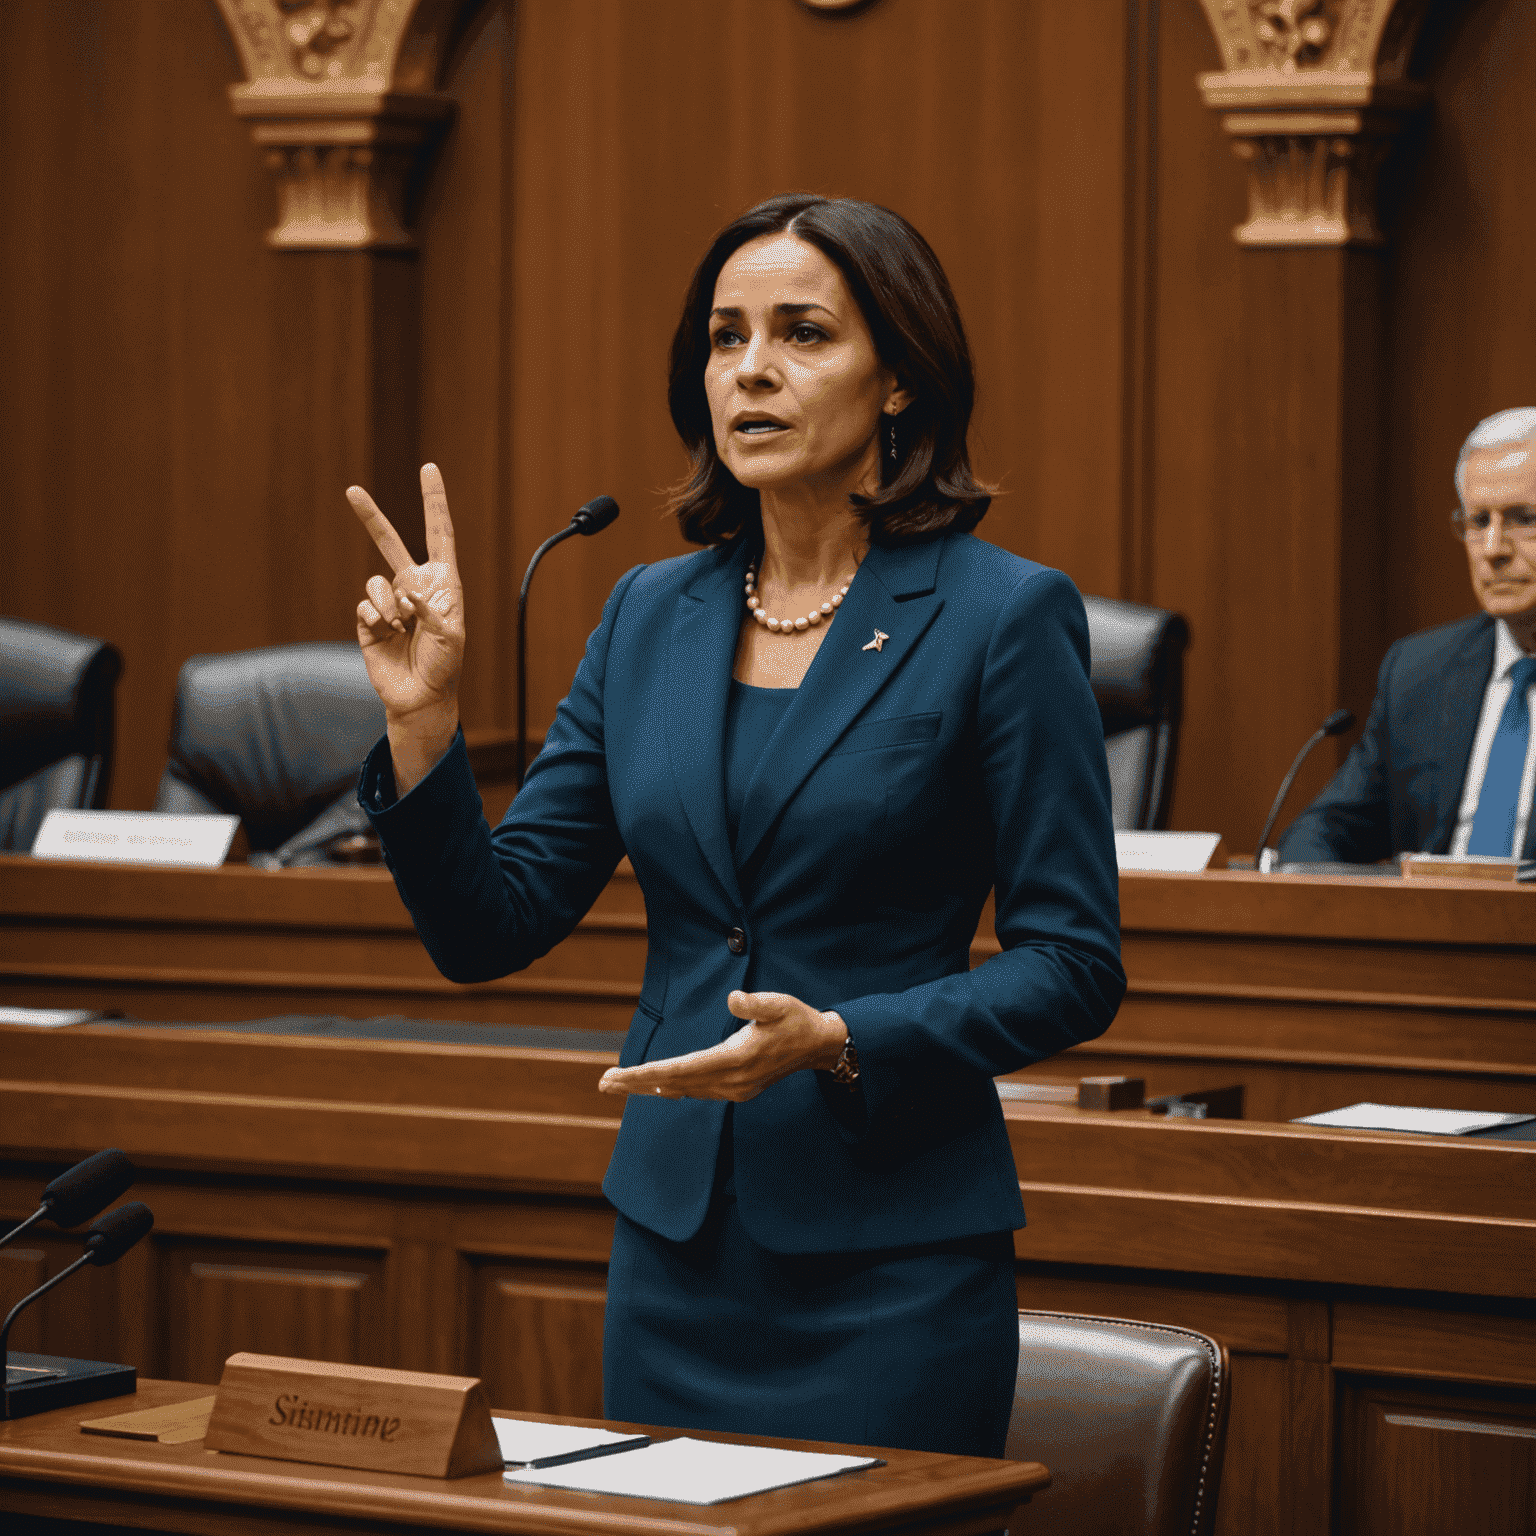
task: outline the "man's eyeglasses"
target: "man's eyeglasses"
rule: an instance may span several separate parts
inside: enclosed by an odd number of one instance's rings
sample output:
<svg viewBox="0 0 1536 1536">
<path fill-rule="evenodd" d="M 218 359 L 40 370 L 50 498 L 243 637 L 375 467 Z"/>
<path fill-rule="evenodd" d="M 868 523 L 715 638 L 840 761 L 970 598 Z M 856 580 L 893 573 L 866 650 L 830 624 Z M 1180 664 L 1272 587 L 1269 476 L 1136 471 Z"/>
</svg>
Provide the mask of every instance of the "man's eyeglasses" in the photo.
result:
<svg viewBox="0 0 1536 1536">
<path fill-rule="evenodd" d="M 1491 528 L 1497 526 L 1514 542 L 1523 543 L 1536 542 L 1536 505 L 1512 505 L 1501 508 L 1480 508 L 1469 510 L 1458 507 L 1450 516 L 1456 537 L 1468 543 L 1485 542 Z"/>
</svg>

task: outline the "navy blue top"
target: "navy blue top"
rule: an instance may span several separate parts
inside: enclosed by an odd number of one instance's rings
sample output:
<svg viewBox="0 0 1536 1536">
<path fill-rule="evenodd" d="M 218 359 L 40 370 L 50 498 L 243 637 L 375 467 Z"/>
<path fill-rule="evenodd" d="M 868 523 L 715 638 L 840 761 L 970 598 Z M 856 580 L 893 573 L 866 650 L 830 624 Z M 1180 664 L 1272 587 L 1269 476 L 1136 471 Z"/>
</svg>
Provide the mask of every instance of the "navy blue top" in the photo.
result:
<svg viewBox="0 0 1536 1536">
<path fill-rule="evenodd" d="M 729 686 L 723 752 L 726 820 L 729 839 L 734 849 L 748 787 L 770 739 L 798 690 L 791 688 L 767 688 L 746 684 L 732 678 Z"/>
</svg>

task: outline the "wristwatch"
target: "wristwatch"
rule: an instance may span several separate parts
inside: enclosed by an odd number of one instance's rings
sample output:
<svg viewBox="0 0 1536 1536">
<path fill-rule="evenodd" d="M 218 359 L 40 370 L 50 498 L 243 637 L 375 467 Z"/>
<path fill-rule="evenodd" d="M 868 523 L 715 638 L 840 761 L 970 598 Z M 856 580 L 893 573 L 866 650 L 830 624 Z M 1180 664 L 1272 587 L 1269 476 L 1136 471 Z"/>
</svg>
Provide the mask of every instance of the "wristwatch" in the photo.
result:
<svg viewBox="0 0 1536 1536">
<path fill-rule="evenodd" d="M 831 1075 L 834 1080 L 845 1088 L 851 1091 L 857 1087 L 860 1074 L 858 1054 L 850 1034 L 845 1040 L 840 1057 L 831 1070 Z"/>
</svg>

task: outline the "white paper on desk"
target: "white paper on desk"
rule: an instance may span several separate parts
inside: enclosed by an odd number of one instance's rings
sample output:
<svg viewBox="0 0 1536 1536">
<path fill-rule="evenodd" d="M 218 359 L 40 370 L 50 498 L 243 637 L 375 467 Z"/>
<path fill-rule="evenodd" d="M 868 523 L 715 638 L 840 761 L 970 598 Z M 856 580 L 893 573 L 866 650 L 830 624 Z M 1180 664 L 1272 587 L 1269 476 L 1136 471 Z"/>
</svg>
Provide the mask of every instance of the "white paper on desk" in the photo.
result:
<svg viewBox="0 0 1536 1536">
<path fill-rule="evenodd" d="M 100 1011 L 86 1009 L 55 1009 L 6 1006 L 0 1008 L 0 1024 L 31 1027 L 52 1028 L 100 1020 L 105 1017 Z"/>
<path fill-rule="evenodd" d="M 768 1447 L 730 1444 L 680 1437 L 637 1450 L 551 1468 L 504 1472 L 505 1482 L 605 1494 L 645 1498 L 697 1505 L 709 1505 L 883 1464 L 878 1458 L 797 1451 Z"/>
<path fill-rule="evenodd" d="M 1115 836 L 1117 862 L 1119 869 L 1171 873 L 1200 872 L 1207 868 L 1221 840 L 1219 833 L 1156 831 L 1116 831 Z"/>
<path fill-rule="evenodd" d="M 1536 1119 L 1536 1115 L 1494 1113 L 1407 1107 L 1362 1102 L 1347 1107 L 1298 1119 L 1295 1123 L 1342 1128 L 1375 1129 L 1449 1135 L 1460 1135 L 1504 1125 L 1517 1124 Z"/>
<path fill-rule="evenodd" d="M 504 1463 L 520 1465 L 548 1461 L 559 1458 L 577 1458 L 588 1455 L 614 1454 L 618 1447 L 640 1448 L 650 1443 L 648 1437 L 640 1434 L 514 1418 L 492 1417 Z"/>
</svg>

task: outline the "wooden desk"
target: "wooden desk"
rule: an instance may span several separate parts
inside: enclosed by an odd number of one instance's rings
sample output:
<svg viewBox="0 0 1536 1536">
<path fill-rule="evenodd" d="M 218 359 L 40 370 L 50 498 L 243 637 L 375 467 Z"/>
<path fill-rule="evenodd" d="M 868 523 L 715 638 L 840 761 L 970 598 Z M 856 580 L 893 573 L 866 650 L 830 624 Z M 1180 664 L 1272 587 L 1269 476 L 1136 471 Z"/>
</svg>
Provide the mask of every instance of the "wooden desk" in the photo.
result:
<svg viewBox="0 0 1536 1536">
<path fill-rule="evenodd" d="M 276 1525 L 286 1532 L 401 1532 L 407 1529 L 520 1533 L 530 1536 L 660 1536 L 808 1536 L 821 1531 L 878 1531 L 898 1527 L 917 1536 L 966 1536 L 1003 1527 L 1050 1477 L 1042 1465 L 879 1449 L 887 1465 L 710 1507 L 510 1486 L 496 1473 L 450 1480 L 372 1473 L 208 1452 L 197 1442 L 175 1447 L 82 1435 L 79 1420 L 173 1403 L 203 1394 L 205 1388 L 146 1379 L 135 1395 L 0 1425 L 0 1510 L 31 1517 L 43 1533 L 53 1520 L 268 1536 Z M 755 1442 L 840 1451 L 848 1448 L 783 1441 Z M 699 1435 L 741 1444 L 746 1437 Z M 677 1431 L 655 1430 L 656 1438 L 671 1438 Z"/>
<path fill-rule="evenodd" d="M 85 1269 L 17 1323 L 15 1347 L 131 1362 L 151 1376 L 210 1383 L 235 1349 L 482 1376 L 493 1402 L 518 1410 L 593 1417 L 601 1411 L 601 1325 L 613 1215 L 597 1187 L 614 1142 L 616 1105 L 594 1092 L 609 1055 L 86 1026 L 62 1031 L 0 1029 L 0 1215 L 28 1215 L 40 1184 L 74 1158 L 107 1143 L 124 1147 L 144 1171 L 135 1193 L 156 1212 L 155 1233 L 110 1270 Z M 1233 1355 L 1234 1400 L 1219 1530 L 1249 1536 L 1327 1531 L 1335 1500 L 1365 1511 L 1350 1528 L 1370 1536 L 1378 1495 L 1436 1465 L 1443 1492 L 1475 1512 L 1495 1489 L 1515 1487 L 1536 1444 L 1536 1143 L 1478 1142 L 1240 1122 L 1180 1122 L 1012 1102 L 1004 1105 L 1031 1224 L 1016 1237 L 1021 1305 L 1190 1325 L 1224 1340 Z M 0 1289 L 19 1296 L 80 1252 L 78 1239 L 37 1229 L 0 1256 Z M 1520 1529 L 1466 1519 L 1465 1531 Z"/>
<path fill-rule="evenodd" d="M 1120 881 L 1123 955 L 1130 991 L 1107 1035 L 1069 1053 L 1076 1073 L 1121 1072 L 1146 1077 L 1150 1094 L 1244 1083 L 1250 1119 L 1281 1121 L 1362 1100 L 1439 1107 L 1536 1112 L 1536 887 L 1469 881 L 1268 875 L 1211 871 L 1200 875 L 1123 875 Z"/>
<path fill-rule="evenodd" d="M 1072 1053 L 1067 1073 L 1121 1072 L 1146 1078 L 1151 1094 L 1244 1083 L 1250 1118 L 1279 1121 L 1364 1099 L 1431 1106 L 1536 1111 L 1536 889 L 1474 882 L 1356 879 L 1214 872 L 1185 876 L 1126 874 L 1121 879 L 1122 933 L 1130 993 L 1109 1033 Z M 623 1031 L 638 997 L 646 947 L 644 901 L 626 863 L 573 936 L 521 975 L 464 988 L 444 980 L 430 963 L 384 869 L 268 873 L 238 865 L 207 872 L 58 865 L 0 855 L 0 1001 L 119 1009 L 139 1018 L 174 1020 L 242 1019 L 288 1013 L 412 1016 Z M 997 950 L 987 915 L 972 954 L 979 961 Z"/>
<path fill-rule="evenodd" d="M 117 1009 L 136 1017 L 169 1020 L 229 1020 L 295 1013 L 365 1016 L 385 1014 L 624 1031 L 638 998 L 645 957 L 645 912 L 638 886 L 626 863 L 573 936 L 523 974 L 465 987 L 441 977 L 421 944 L 387 870 L 379 866 L 269 872 L 237 864 L 213 870 L 170 870 L 59 864 L 0 854 L 0 998 L 13 1003 Z"/>
</svg>

